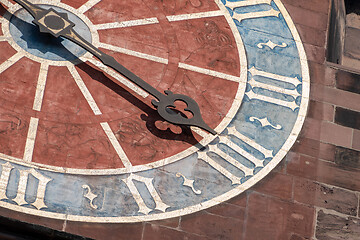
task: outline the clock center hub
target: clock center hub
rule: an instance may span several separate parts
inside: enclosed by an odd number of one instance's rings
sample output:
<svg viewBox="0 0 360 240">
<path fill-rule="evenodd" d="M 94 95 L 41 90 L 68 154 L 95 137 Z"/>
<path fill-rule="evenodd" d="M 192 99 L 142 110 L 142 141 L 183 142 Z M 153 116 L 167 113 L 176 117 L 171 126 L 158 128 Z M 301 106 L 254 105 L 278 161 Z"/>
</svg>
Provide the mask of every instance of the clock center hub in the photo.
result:
<svg viewBox="0 0 360 240">
<path fill-rule="evenodd" d="M 71 41 L 61 37 L 57 38 L 48 33 L 41 33 L 38 26 L 33 23 L 34 19 L 26 10 L 20 9 L 14 13 L 10 20 L 9 31 L 16 44 L 29 53 L 45 60 L 60 61 L 73 61 L 84 55 L 87 51 Z M 91 32 L 88 26 L 77 16 L 68 10 L 59 7 L 44 5 L 40 5 L 42 8 L 47 9 L 53 8 L 57 12 L 67 14 L 69 20 L 75 24 L 74 30 L 91 43 L 92 39 Z M 41 24 L 45 25 L 53 31 L 58 32 L 67 27 L 67 22 L 58 15 L 53 13 L 49 10 L 51 14 L 46 15 L 43 19 L 40 19 Z"/>
<path fill-rule="evenodd" d="M 45 17 L 44 21 L 47 27 L 48 27 L 54 30 L 59 30 L 64 28 L 65 27 L 65 23 L 64 20 L 59 17 L 54 15 L 50 15 Z"/>
</svg>

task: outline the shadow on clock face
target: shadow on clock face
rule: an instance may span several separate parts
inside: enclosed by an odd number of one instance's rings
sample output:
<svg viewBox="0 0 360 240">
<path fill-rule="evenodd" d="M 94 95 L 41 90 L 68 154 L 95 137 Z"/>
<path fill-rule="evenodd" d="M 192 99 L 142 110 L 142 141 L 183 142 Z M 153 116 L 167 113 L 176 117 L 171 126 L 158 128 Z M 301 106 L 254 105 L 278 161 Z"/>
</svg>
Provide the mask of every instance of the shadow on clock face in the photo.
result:
<svg viewBox="0 0 360 240">
<path fill-rule="evenodd" d="M 141 110 L 141 111 L 145 113 L 140 115 L 141 120 L 146 122 L 146 127 L 149 131 L 152 134 L 159 138 L 169 140 L 183 141 L 195 146 L 198 142 L 194 136 L 190 128 L 186 126 L 176 126 L 172 124 L 165 122 L 158 113 L 157 111 L 136 97 L 128 91 L 113 81 L 109 78 L 102 72 L 98 70 L 86 63 L 82 63 L 77 65 L 77 67 L 89 75 L 94 80 L 99 82 L 116 93 L 134 106 Z"/>
<path fill-rule="evenodd" d="M 33 17 L 28 12 L 23 9 L 17 11 L 8 19 L 10 23 L 9 27 L 10 33 L 15 42 L 23 49 L 31 54 L 44 59 L 55 61 L 70 61 L 75 60 L 86 53 L 84 49 L 72 42 L 64 38 L 55 38 L 48 34 L 42 33 L 39 32 L 39 28 L 33 22 Z M 51 6 L 54 9 L 62 13 L 66 13 L 71 20 L 76 24 L 74 28 L 76 31 L 88 41 L 91 42 L 91 34 L 90 30 L 82 20 L 72 13 L 59 7 Z M 45 5 L 40 6 L 46 9 L 51 7 L 46 5 Z"/>
<path fill-rule="evenodd" d="M 41 33 L 38 27 L 31 22 L 31 16 L 26 16 L 26 12 L 17 11 L 22 14 L 21 18 L 15 15 L 9 15 L 10 26 L 16 28 L 15 34 L 11 33 L 14 39 L 17 43 L 21 42 L 21 47 L 25 50 L 44 59 L 57 61 L 62 60 L 66 60 L 71 62 L 93 79 L 117 94 L 121 98 L 123 98 L 144 113 L 139 115 L 139 121 L 144 121 L 148 132 L 161 139 L 182 141 L 195 146 L 198 142 L 190 128 L 186 126 L 178 126 L 165 122 L 160 116 L 157 111 L 144 102 L 140 100 L 124 88 L 119 85 L 106 76 L 103 72 L 88 64 L 83 62 L 79 63 L 79 57 L 85 53 L 85 50 L 76 45 L 76 48 L 70 47 L 67 42 L 64 46 L 64 41 L 69 42 L 69 40 L 62 38 L 56 38 L 46 33 Z M 8 11 L 0 4 L 0 13 L 5 13 Z M 182 112 L 175 109 L 173 111 L 182 114 Z"/>
</svg>

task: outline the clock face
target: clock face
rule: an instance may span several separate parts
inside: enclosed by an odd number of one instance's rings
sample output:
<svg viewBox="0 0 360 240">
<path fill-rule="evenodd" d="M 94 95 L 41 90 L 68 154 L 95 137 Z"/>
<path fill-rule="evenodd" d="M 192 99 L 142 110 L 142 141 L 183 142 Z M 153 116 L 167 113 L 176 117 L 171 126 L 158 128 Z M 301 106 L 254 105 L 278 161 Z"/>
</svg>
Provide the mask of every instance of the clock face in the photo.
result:
<svg viewBox="0 0 360 240">
<path fill-rule="evenodd" d="M 167 90 L 192 97 L 198 103 L 204 121 L 219 134 L 214 135 L 197 128 L 180 127 L 165 122 L 151 105 L 152 96 L 101 62 L 71 41 L 43 33 L 32 23 L 33 17 L 19 5 L 6 2 L 2 3 L 0 50 L 0 151 L 0 206 L 17 211 L 52 218 L 89 222 L 134 222 L 163 219 L 191 213 L 217 204 L 239 194 L 260 180 L 280 162 L 295 141 L 305 118 L 309 96 L 309 77 L 305 53 L 299 35 L 280 0 L 239 1 L 189 0 L 160 1 L 156 0 L 117 1 L 111 0 L 53 1 L 51 6 L 44 1 L 30 1 L 46 9 L 52 8 L 60 13 L 66 13 L 76 32 L 161 92 Z M 187 107 L 180 102 L 176 107 L 181 110 Z"/>
</svg>

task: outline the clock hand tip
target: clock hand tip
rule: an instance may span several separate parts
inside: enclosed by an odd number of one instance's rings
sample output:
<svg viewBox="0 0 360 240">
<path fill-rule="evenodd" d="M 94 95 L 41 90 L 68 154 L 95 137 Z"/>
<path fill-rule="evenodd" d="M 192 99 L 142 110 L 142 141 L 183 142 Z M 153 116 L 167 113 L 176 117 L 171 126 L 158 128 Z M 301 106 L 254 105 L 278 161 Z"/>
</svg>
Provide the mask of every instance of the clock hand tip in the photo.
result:
<svg viewBox="0 0 360 240">
<path fill-rule="evenodd" d="M 218 134 L 215 130 L 210 128 L 209 131 L 211 134 L 216 135 Z"/>
<path fill-rule="evenodd" d="M 215 130 L 210 127 L 205 123 L 201 123 L 203 124 L 195 125 L 196 126 L 212 134 L 212 135 L 216 135 L 218 134 Z"/>
</svg>

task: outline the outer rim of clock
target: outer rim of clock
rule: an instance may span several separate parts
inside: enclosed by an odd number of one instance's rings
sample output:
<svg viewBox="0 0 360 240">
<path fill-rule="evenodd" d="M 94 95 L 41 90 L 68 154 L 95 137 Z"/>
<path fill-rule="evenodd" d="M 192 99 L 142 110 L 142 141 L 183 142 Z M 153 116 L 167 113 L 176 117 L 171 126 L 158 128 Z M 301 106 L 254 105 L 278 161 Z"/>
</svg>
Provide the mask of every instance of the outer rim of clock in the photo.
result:
<svg viewBox="0 0 360 240">
<path fill-rule="evenodd" d="M 21 165 L 43 170 L 70 174 L 85 175 L 99 175 L 118 174 L 133 173 L 148 170 L 159 167 L 178 161 L 198 151 L 201 146 L 206 146 L 217 137 L 210 134 L 206 133 L 203 138 L 198 144 L 188 148 L 172 156 L 147 164 L 132 166 L 131 169 L 122 168 L 110 169 L 83 169 L 59 167 L 32 162 L 25 162 L 21 159 L 10 156 L 0 153 L 0 157 L 5 160 Z M 231 107 L 225 117 L 215 129 L 218 132 L 222 132 L 230 122 L 239 109 L 245 93 L 247 78 L 247 61 L 245 49 L 242 39 L 238 30 L 230 15 L 223 4 L 220 3 L 219 0 L 214 0 L 222 12 L 228 23 L 235 39 L 239 54 L 240 74 L 237 92 Z M 97 30 L 92 26 L 94 25 L 87 16 L 76 9 L 70 6 L 60 2 L 56 2 L 51 5 L 65 9 L 73 13 L 83 21 L 90 28 L 93 44 L 97 47 L 100 42 Z M 27 52 L 14 41 L 7 41 L 17 52 L 21 52 L 26 57 L 34 61 L 41 63 L 45 62 L 50 65 L 55 66 L 73 66 L 74 64 L 67 61 L 59 61 L 47 60 Z M 86 62 L 89 59 L 93 59 L 90 53 L 85 53 L 80 59 L 79 63 L 82 61 Z M 4 35 L 10 36 L 8 24 L 2 24 L 2 28 Z M 22 8 L 19 5 L 15 5 L 7 11 L 11 14 Z M 43 0 L 35 1 L 35 4 L 39 4 L 50 5 Z M 201 130 L 196 132 L 201 134 Z"/>
<path fill-rule="evenodd" d="M 223 194 L 205 202 L 170 212 L 140 216 L 118 217 L 96 217 L 72 215 L 53 213 L 37 210 L 35 210 L 3 202 L 2 203 L 3 207 L 29 214 L 45 217 L 73 221 L 80 221 L 106 223 L 126 223 L 165 219 L 185 215 L 208 208 L 225 201 L 245 191 L 267 175 L 284 157 L 290 149 L 296 140 L 304 122 L 308 107 L 310 88 L 310 80 L 306 54 L 299 35 L 288 13 L 280 0 L 272 0 L 274 1 L 284 17 L 292 34 L 297 46 L 300 58 L 303 84 L 302 99 L 299 110 L 299 114 L 289 137 L 284 144 L 282 148 L 269 164 L 265 166 L 262 170 L 249 180 L 224 194 Z"/>
</svg>

